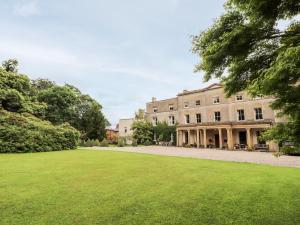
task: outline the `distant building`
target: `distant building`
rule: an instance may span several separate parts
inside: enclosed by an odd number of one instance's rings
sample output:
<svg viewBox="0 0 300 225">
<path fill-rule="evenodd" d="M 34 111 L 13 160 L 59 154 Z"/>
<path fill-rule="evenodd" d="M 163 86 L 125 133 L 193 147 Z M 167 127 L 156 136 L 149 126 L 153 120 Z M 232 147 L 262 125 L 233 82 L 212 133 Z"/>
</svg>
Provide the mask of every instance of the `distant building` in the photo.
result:
<svg viewBox="0 0 300 225">
<path fill-rule="evenodd" d="M 115 128 L 108 127 L 104 130 L 106 130 L 106 138 L 108 141 L 108 142 L 112 143 L 116 143 L 119 135 L 118 136 L 119 131 L 118 130 L 118 126 Z"/>
<path fill-rule="evenodd" d="M 127 119 L 120 119 L 119 122 L 119 137 L 125 138 L 126 144 L 131 144 L 132 142 L 132 138 L 133 132 L 131 128 L 134 121 L 134 118 L 129 118 Z"/>
</svg>

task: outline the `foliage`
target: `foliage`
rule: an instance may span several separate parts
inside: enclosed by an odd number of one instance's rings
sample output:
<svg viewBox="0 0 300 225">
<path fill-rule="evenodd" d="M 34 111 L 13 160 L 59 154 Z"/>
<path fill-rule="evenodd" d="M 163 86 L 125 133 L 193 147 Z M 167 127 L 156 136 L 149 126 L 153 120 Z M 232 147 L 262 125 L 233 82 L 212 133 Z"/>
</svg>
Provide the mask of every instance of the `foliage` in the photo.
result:
<svg viewBox="0 0 300 225">
<path fill-rule="evenodd" d="M 125 146 L 125 142 L 124 138 L 119 137 L 118 139 L 117 146 L 120 147 L 124 147 Z"/>
<path fill-rule="evenodd" d="M 153 136 L 153 124 L 145 120 L 135 120 L 132 126 L 133 134 L 133 138 L 138 141 L 136 142 L 139 144 L 143 144 L 151 142 L 152 144 Z"/>
<path fill-rule="evenodd" d="M 283 154 L 295 156 L 300 156 L 300 148 L 299 146 L 295 147 L 297 146 L 285 146 L 280 149 L 280 150 Z"/>
<path fill-rule="evenodd" d="M 137 140 L 135 139 L 132 140 L 132 145 L 133 147 L 137 147 L 138 145 Z"/>
<path fill-rule="evenodd" d="M 10 72 L 16 73 L 18 71 L 17 66 L 18 68 L 18 61 L 15 59 L 9 59 L 7 60 L 2 63 L 2 67 L 3 67 L 5 71 Z"/>
<path fill-rule="evenodd" d="M 166 122 L 158 122 L 158 124 L 157 125 L 153 127 L 154 133 L 156 133 L 157 137 L 157 141 L 170 142 L 171 140 L 171 136 L 173 136 L 173 144 L 177 143 L 176 142 L 176 125 L 168 125 L 168 123 Z"/>
<path fill-rule="evenodd" d="M 104 147 L 108 147 L 109 145 L 109 141 L 108 143 L 107 139 L 103 139 L 100 143 L 100 145 L 98 146 Z"/>
<path fill-rule="evenodd" d="M 4 153 L 7 152 L 37 152 L 54 151 L 66 149 L 75 149 L 76 147 L 79 136 L 79 132 L 68 124 L 62 124 L 57 126 L 53 125 L 49 122 L 41 120 L 27 113 L 22 113 L 22 114 L 11 112 L 4 110 L 0 110 L 0 152 Z"/>
<path fill-rule="evenodd" d="M 209 80 L 214 77 L 220 78 L 224 84 L 225 90 L 228 96 L 242 90 L 246 90 L 254 96 L 261 95 L 268 95 L 273 96 L 277 99 L 271 104 L 272 108 L 279 111 L 288 118 L 290 123 L 284 131 L 288 131 L 299 144 L 300 142 L 300 85 L 296 85 L 300 78 L 300 23 L 295 16 L 299 14 L 300 10 L 300 1 L 291 0 L 228 0 L 226 4 L 226 13 L 219 18 L 210 28 L 193 38 L 193 52 L 197 54 L 201 57 L 200 63 L 195 67 L 195 71 L 205 71 L 205 81 Z M 279 20 L 284 20 L 290 24 L 286 27 L 278 27 Z M 277 137 L 280 135 L 275 135 L 275 130 L 283 130 L 275 127 L 273 134 Z M 293 132 L 288 130 L 293 128 Z"/>
</svg>

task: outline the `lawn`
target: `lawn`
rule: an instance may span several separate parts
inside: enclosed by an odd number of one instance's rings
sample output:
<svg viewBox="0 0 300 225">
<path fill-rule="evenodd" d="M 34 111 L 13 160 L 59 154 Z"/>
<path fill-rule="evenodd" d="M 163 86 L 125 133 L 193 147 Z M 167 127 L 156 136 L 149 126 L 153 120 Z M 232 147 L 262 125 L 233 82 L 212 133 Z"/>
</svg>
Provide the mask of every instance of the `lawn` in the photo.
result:
<svg viewBox="0 0 300 225">
<path fill-rule="evenodd" d="M 300 225 L 300 169 L 268 166 L 243 163 L 235 163 L 185 158 L 159 156 L 133 153 L 84 150 L 26 154 L 0 154 L 0 225 L 25 224 L 81 224 L 85 225 L 96 224 L 127 224 L 132 225 L 155 224 L 191 224 L 224 225 L 231 224 L 242 225 L 246 224 L 269 225 Z"/>
</svg>

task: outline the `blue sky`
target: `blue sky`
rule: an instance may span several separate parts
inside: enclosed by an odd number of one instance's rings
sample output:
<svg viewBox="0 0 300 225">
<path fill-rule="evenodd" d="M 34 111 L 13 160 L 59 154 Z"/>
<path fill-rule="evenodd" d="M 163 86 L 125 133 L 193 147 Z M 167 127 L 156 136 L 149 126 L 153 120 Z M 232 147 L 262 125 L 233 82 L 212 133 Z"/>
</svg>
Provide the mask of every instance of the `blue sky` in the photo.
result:
<svg viewBox="0 0 300 225">
<path fill-rule="evenodd" d="M 20 72 L 27 74 L 32 78 L 48 78 L 60 84 L 68 83 L 79 87 L 82 92 L 90 94 L 102 104 L 104 113 L 114 126 L 120 118 L 132 117 L 134 112 L 139 108 L 144 108 L 146 102 L 150 101 L 152 96 L 162 99 L 173 97 L 179 92 L 185 89 L 196 89 L 208 85 L 203 83 L 203 73 L 193 73 L 193 68 L 199 58 L 191 53 L 191 35 L 195 35 L 210 26 L 217 17 L 223 13 L 223 6 L 224 0 L 128 0 L 88 0 L 84 1 L 74 0 L 2 0 L 0 10 L 0 25 L 2 31 L 0 37 L 0 60 L 2 61 L 8 58 L 18 58 L 20 65 Z"/>
</svg>

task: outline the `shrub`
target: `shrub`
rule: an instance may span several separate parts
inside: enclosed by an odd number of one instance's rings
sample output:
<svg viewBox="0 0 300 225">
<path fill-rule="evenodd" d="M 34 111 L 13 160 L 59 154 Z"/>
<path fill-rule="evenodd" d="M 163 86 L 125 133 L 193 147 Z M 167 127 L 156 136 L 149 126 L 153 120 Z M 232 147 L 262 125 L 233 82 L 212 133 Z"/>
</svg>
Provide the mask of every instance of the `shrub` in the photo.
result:
<svg viewBox="0 0 300 225">
<path fill-rule="evenodd" d="M 145 146 L 149 146 L 152 145 L 152 142 L 148 140 L 147 140 L 143 143 Z"/>
<path fill-rule="evenodd" d="M 108 147 L 109 145 L 108 141 L 106 140 L 108 139 L 103 139 L 100 144 L 99 146 L 104 147 Z"/>
<path fill-rule="evenodd" d="M 133 139 L 132 142 L 132 146 L 136 147 L 137 146 L 138 146 L 137 140 L 135 139 Z"/>
<path fill-rule="evenodd" d="M 15 152 L 37 152 L 54 151 L 68 149 L 75 149 L 78 143 L 79 137 L 79 132 L 68 124 L 64 124 L 56 126 L 47 121 L 43 121 L 29 114 L 25 113 L 22 114 L 10 112 L 4 110 L 0 110 L 0 152 L 4 153 Z"/>
<path fill-rule="evenodd" d="M 125 142 L 123 138 L 119 138 L 118 141 L 117 146 L 120 147 L 124 147 L 125 146 Z"/>
<path fill-rule="evenodd" d="M 300 156 L 300 146 L 294 147 L 296 146 L 285 146 L 280 149 L 283 154 L 295 156 Z"/>
</svg>

